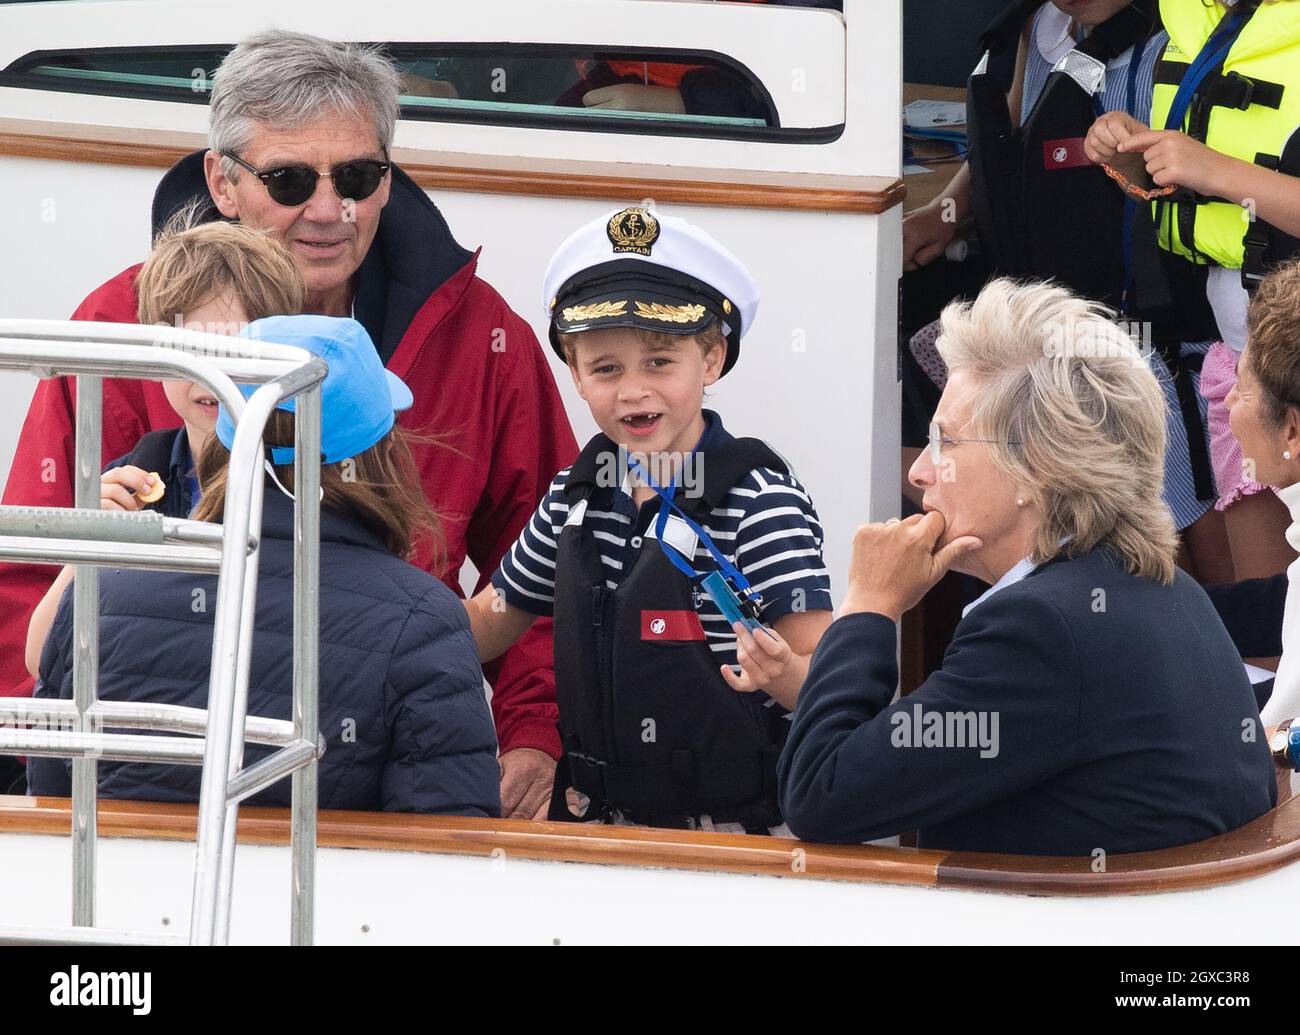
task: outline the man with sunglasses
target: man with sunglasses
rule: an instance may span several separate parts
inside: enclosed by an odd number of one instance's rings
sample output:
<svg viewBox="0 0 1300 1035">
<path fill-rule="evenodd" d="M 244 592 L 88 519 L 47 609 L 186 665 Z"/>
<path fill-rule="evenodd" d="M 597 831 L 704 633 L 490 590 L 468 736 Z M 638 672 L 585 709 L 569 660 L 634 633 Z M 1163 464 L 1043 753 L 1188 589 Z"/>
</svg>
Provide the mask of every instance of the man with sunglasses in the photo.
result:
<svg viewBox="0 0 1300 1035">
<path fill-rule="evenodd" d="M 388 201 L 390 164 L 386 156 L 350 158 L 320 172 L 311 165 L 270 157 L 259 169 L 228 149 L 219 155 L 208 150 L 203 161 L 209 190 L 223 216 L 255 223 L 274 232 L 291 250 L 308 286 L 307 308 L 327 311 L 327 315 L 348 316 L 355 294 L 352 275 L 360 267 L 375 236 L 379 214 Z M 269 153 L 301 154 L 303 150 L 296 131 L 267 129 L 258 135 L 256 150 Z M 354 117 L 335 124 L 338 147 L 345 152 L 356 149 L 353 140 L 365 140 L 363 121 Z M 253 174 L 236 181 L 226 174 L 223 158 Z"/>
<path fill-rule="evenodd" d="M 223 62 L 211 96 L 209 149 L 186 156 L 164 175 L 152 204 L 155 233 L 179 211 L 238 221 L 265 230 L 288 247 L 306 283 L 306 312 L 354 318 L 364 325 L 388 369 L 410 385 L 416 401 L 401 423 L 438 440 L 415 447 L 426 495 L 442 518 L 446 556 L 437 560 L 428 549 L 413 559 L 459 592 L 458 574 L 467 556 L 484 574 L 493 572 L 544 494 L 553 473 L 572 462 L 578 449 L 547 362 L 531 329 L 475 272 L 476 256 L 460 246 L 426 193 L 388 159 L 398 111 L 399 75 L 386 58 L 369 49 L 272 29 L 245 39 Z M 558 749 L 550 622 L 539 623 L 500 662 L 486 667 L 500 747 L 503 814 L 544 818 Z M 29 410 L 4 496 L 5 504 L 69 506 L 73 503 L 73 394 L 66 379 L 41 381 Z M 45 566 L 7 564 L 0 567 L 0 694 L 31 693 L 23 665 L 22 630 L 55 571 Z M 105 379 L 103 456 L 124 455 L 146 432 L 178 423 L 158 383 Z M 135 266 L 113 278 L 85 299 L 73 318 L 115 322 L 135 321 Z"/>
</svg>

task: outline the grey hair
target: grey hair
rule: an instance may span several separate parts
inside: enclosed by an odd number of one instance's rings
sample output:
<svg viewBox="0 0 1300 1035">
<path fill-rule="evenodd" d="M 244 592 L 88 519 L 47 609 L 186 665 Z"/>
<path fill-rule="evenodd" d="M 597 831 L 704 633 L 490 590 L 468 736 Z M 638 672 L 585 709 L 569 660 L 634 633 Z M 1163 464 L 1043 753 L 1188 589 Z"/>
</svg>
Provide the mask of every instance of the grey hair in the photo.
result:
<svg viewBox="0 0 1300 1035">
<path fill-rule="evenodd" d="M 392 63 L 379 48 L 333 41 L 306 34 L 270 28 L 247 37 L 232 50 L 215 74 L 209 115 L 209 148 L 219 156 L 226 152 L 240 153 L 248 146 L 259 122 L 281 129 L 301 127 L 331 110 L 371 119 L 381 148 L 387 153 L 391 149 L 399 107 L 400 75 Z M 222 170 L 236 182 L 240 171 L 235 163 L 222 156 Z"/>
<path fill-rule="evenodd" d="M 973 302 L 953 302 L 943 311 L 937 348 L 951 371 L 966 370 L 979 386 L 970 424 L 989 444 L 996 465 L 1035 497 L 1044 518 L 1035 536 L 1032 556 L 1039 564 L 1057 555 L 1078 556 L 1104 544 L 1118 552 L 1129 572 L 1166 585 L 1173 580 L 1178 540 L 1173 518 L 1163 499 L 1166 416 L 1165 397 L 1146 357 L 1105 306 L 1077 297 L 1061 286 L 999 279 L 990 282 Z"/>
</svg>

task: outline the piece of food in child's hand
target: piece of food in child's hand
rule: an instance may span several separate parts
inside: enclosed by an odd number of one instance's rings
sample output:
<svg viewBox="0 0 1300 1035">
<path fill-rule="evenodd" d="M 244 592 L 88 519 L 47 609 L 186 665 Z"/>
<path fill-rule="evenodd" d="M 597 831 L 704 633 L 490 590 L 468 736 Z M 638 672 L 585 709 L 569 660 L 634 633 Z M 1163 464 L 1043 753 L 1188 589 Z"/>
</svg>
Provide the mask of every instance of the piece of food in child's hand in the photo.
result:
<svg viewBox="0 0 1300 1035">
<path fill-rule="evenodd" d="M 135 493 L 136 497 L 143 503 L 153 503 L 162 499 L 165 493 L 165 484 L 157 472 L 151 472 L 150 474 L 153 484 L 145 490 Z"/>
</svg>

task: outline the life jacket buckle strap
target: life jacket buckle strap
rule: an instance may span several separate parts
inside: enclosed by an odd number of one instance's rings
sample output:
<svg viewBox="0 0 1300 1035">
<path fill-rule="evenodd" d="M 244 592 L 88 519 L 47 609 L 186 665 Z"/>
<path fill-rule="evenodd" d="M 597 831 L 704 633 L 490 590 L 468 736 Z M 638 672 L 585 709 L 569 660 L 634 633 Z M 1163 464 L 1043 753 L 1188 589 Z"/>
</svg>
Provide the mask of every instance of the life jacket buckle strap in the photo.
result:
<svg viewBox="0 0 1300 1035">
<path fill-rule="evenodd" d="M 1241 268 L 1241 281 L 1244 288 L 1252 294 L 1269 271 L 1268 256 L 1271 242 L 1268 224 L 1257 219 L 1252 222 L 1243 239 L 1243 256 Z"/>
<path fill-rule="evenodd" d="M 1256 81 L 1235 71 L 1229 71 L 1220 82 L 1224 84 L 1231 83 L 1238 93 L 1235 103 L 1225 95 L 1224 103 L 1242 111 L 1247 110 L 1253 102 L 1256 90 Z"/>
<path fill-rule="evenodd" d="M 604 803 L 608 798 L 605 775 L 606 766 L 604 762 L 573 752 L 566 752 L 573 788 L 585 795 L 595 803 Z"/>
<path fill-rule="evenodd" d="M 1171 204 L 1184 205 L 1203 206 L 1223 199 L 1201 193 L 1180 185 L 1174 193 L 1168 196 L 1166 200 Z"/>
<path fill-rule="evenodd" d="M 1275 83 L 1245 75 L 1234 70 L 1211 78 L 1210 83 L 1204 88 L 1211 105 L 1234 108 L 1245 112 L 1253 105 L 1274 109 L 1280 108 L 1285 88 L 1283 84 Z"/>
</svg>

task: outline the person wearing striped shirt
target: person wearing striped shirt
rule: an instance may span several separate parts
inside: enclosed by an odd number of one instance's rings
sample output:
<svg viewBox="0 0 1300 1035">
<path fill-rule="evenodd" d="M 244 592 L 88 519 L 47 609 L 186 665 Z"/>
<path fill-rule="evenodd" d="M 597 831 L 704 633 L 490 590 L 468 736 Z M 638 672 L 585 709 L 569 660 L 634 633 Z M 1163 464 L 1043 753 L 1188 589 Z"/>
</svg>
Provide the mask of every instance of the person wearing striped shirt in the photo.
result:
<svg viewBox="0 0 1300 1035">
<path fill-rule="evenodd" d="M 746 474 L 711 512 L 703 527 L 729 561 L 747 576 L 754 592 L 763 598 L 763 621 L 778 627 L 785 616 L 811 611 L 827 614 L 831 609 L 829 577 L 822 558 L 823 531 L 808 492 L 792 474 L 757 467 Z M 535 617 L 552 617 L 558 541 L 570 513 L 565 491 L 573 466 L 559 471 L 537 511 L 492 578 L 492 591 L 513 607 Z M 651 489 L 637 485 L 629 463 L 625 480 L 592 499 L 582 518 L 601 545 L 600 556 L 606 587 L 616 589 L 647 538 L 653 538 L 659 501 Z M 723 678 L 740 692 L 755 690 L 765 682 L 757 659 L 746 656 L 748 671 L 740 676 L 731 671 L 739 664 L 737 633 L 706 593 L 696 594 L 696 611 Z M 807 664 L 791 665 L 790 677 L 770 684 L 771 695 L 758 691 L 766 705 L 788 719 Z M 716 413 L 705 408 L 701 414 L 705 429 L 692 455 L 733 439 Z M 717 570 L 717 563 L 703 544 L 693 543 L 693 563 L 699 571 Z M 752 642 L 757 638 L 742 629 L 740 633 Z"/>
<path fill-rule="evenodd" d="M 821 554 L 823 534 L 811 497 L 778 455 L 758 439 L 735 439 L 703 401 L 703 391 L 731 368 L 757 308 L 757 289 L 738 259 L 698 228 L 681 220 L 633 207 L 588 223 L 560 246 L 545 277 L 552 340 L 600 430 L 574 464 L 558 473 L 534 515 L 483 591 L 466 603 L 480 654 L 485 660 L 508 648 L 539 616 L 555 617 L 557 695 L 564 748 L 550 807 L 551 819 L 570 819 L 566 793 L 571 787 L 591 802 L 584 817 L 679 827 L 784 832 L 775 794 L 775 764 L 813 649 L 832 619 L 829 577 Z"/>
</svg>

